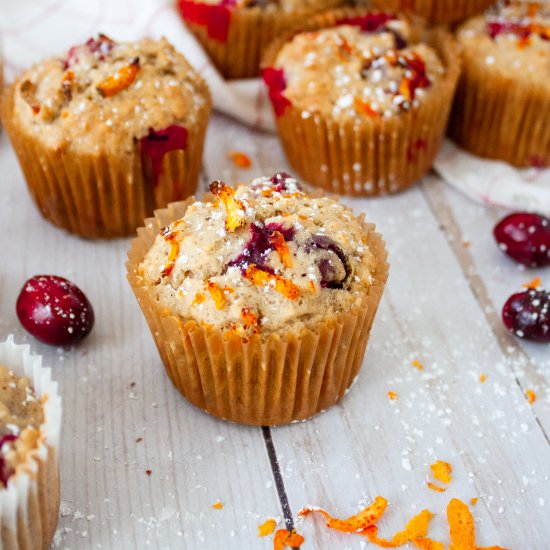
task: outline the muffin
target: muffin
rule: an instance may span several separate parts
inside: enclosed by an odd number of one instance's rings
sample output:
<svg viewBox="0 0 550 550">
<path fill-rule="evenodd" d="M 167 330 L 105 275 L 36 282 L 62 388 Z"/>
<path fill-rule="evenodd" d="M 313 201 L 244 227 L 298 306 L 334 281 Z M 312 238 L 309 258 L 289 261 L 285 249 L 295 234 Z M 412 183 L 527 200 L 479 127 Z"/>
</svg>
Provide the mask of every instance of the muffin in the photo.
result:
<svg viewBox="0 0 550 550">
<path fill-rule="evenodd" d="M 450 127 L 450 135 L 462 147 L 479 156 L 504 161 L 518 167 L 545 167 L 550 165 L 550 4 L 522 2 L 511 2 L 468 21 L 458 30 L 458 39 L 463 49 L 464 69 L 459 84 Z"/>
<path fill-rule="evenodd" d="M 183 56 L 164 39 L 157 41 L 145 39 L 135 43 L 117 43 L 103 34 L 96 39 L 90 39 L 84 45 L 71 48 L 65 58 L 52 58 L 35 66 L 21 75 L 5 93 L 2 104 L 2 117 L 19 160 L 33 198 L 44 217 L 54 224 L 80 236 L 109 238 L 131 234 L 148 214 L 172 201 L 188 197 L 196 189 L 201 165 L 204 136 L 211 107 L 210 96 L 206 85 Z"/>
<path fill-rule="evenodd" d="M 33 548 L 44 550 L 48 548 L 55 532 L 59 510 L 59 478 L 57 458 L 61 421 L 61 402 L 57 392 L 57 385 L 50 380 L 50 370 L 41 367 L 41 357 L 29 355 L 28 346 L 15 346 L 11 337 L 0 345 L 0 509 L 1 547 L 15 550 Z"/>
<path fill-rule="evenodd" d="M 495 0 L 369 0 L 369 4 L 381 9 L 392 11 L 403 11 L 412 13 L 420 16 L 431 23 L 437 24 L 450 23 L 456 23 L 483 11 L 490 6 L 495 3 Z"/>
<path fill-rule="evenodd" d="M 345 0 L 178 0 L 179 10 L 186 24 L 199 40 L 222 75 L 227 79 L 258 77 L 261 57 L 269 43 L 275 38 L 296 25 L 302 23 L 317 12 L 345 4 Z"/>
<path fill-rule="evenodd" d="M 338 402 L 353 382 L 361 367 L 371 327 L 388 274 L 384 244 L 373 225 L 356 218 L 348 208 L 330 198 L 310 196 L 303 191 L 297 181 L 283 172 L 268 178 L 257 178 L 248 186 L 241 185 L 235 190 L 218 180 L 210 185 L 211 193 L 200 202 L 189 201 L 172 204 L 147 221 L 129 251 L 128 278 L 148 322 L 170 379 L 190 402 L 213 415 L 236 422 L 254 425 L 276 425 L 307 419 Z"/>
<path fill-rule="evenodd" d="M 429 43 L 418 40 L 421 30 L 412 27 L 408 20 L 390 13 L 349 10 L 337 10 L 314 20 L 307 31 L 295 32 L 273 44 L 264 58 L 262 74 L 275 110 L 278 133 L 289 161 L 298 174 L 310 183 L 333 192 L 361 196 L 373 196 L 401 191 L 422 177 L 430 168 L 444 136 L 460 67 L 456 44 L 450 35 L 440 30 L 426 36 Z"/>
</svg>

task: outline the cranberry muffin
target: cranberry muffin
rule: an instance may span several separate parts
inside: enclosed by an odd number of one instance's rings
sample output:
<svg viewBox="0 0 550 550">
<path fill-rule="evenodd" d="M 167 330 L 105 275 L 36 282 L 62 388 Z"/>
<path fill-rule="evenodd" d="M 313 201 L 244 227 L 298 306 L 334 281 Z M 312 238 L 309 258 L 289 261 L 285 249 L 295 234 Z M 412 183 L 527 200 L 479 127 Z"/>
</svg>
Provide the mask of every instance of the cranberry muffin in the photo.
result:
<svg viewBox="0 0 550 550">
<path fill-rule="evenodd" d="M 270 178 L 260 178 L 234 189 L 219 181 L 210 184 L 211 195 L 198 202 L 186 201 L 157 212 L 133 243 L 127 264 L 129 280 L 149 324 L 169 376 L 181 393 L 193 404 L 218 417 L 245 424 L 272 425 L 306 419 L 334 404 L 349 388 L 361 368 L 369 334 L 388 274 L 384 244 L 374 227 L 355 217 L 350 209 L 332 199 L 307 195 L 293 177 L 281 172 Z"/>
<path fill-rule="evenodd" d="M 430 23 L 438 24 L 449 23 L 456 23 L 464 20 L 484 10 L 496 2 L 493 0 L 369 0 L 369 4 L 383 10 L 402 12 L 406 12 L 420 16 Z"/>
<path fill-rule="evenodd" d="M 57 457 L 61 420 L 61 406 L 56 384 L 51 382 L 49 369 L 42 369 L 40 357 L 30 355 L 27 346 L 16 346 L 11 337 L 7 341 L 0 343 L 0 514 L 1 544 L 3 548 L 22 550 L 30 547 L 45 550 L 49 547 L 56 528 L 59 510 L 59 479 Z"/>
<path fill-rule="evenodd" d="M 345 0 L 178 0 L 178 8 L 186 24 L 199 40 L 224 78 L 232 79 L 258 76 L 261 57 L 269 43 L 274 39 L 295 26 L 304 22 L 315 13 L 345 4 Z"/>
<path fill-rule="evenodd" d="M 130 234 L 156 208 L 191 195 L 195 190 L 200 169 L 204 136 L 211 106 L 210 96 L 206 85 L 183 56 L 164 39 L 157 41 L 145 39 L 135 43 L 117 43 L 104 35 L 70 49 L 66 56 L 49 59 L 24 72 L 6 92 L 2 104 L 2 117 L 24 173 L 30 191 L 43 216 L 56 225 L 84 237 L 116 237 Z"/>
<path fill-rule="evenodd" d="M 530 2 L 509 2 L 468 21 L 459 28 L 457 36 L 463 51 L 464 70 L 459 83 L 450 129 L 450 134 L 460 146 L 479 156 L 505 161 L 517 167 L 546 167 L 550 165 L 550 4 Z"/>
<path fill-rule="evenodd" d="M 401 191 L 423 176 L 430 168 L 444 135 L 459 70 L 459 57 L 453 37 L 440 31 L 429 37 L 429 43 L 417 40 L 420 30 L 413 27 L 407 19 L 389 13 L 346 10 L 338 10 L 314 20 L 309 31 L 296 32 L 274 44 L 267 53 L 262 73 L 276 114 L 278 132 L 289 161 L 301 177 L 332 192 L 363 196 L 371 196 Z"/>
</svg>

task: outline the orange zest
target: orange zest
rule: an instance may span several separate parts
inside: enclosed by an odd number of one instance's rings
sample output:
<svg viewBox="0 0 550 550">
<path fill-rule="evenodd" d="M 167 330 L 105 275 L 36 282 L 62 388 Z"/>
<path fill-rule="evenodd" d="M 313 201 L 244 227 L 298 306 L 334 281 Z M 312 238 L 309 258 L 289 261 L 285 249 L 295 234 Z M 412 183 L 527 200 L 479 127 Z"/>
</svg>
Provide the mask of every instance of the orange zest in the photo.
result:
<svg viewBox="0 0 550 550">
<path fill-rule="evenodd" d="M 388 391 L 387 394 L 388 398 L 391 400 L 396 400 L 398 399 L 398 395 L 397 393 L 392 391 Z"/>
<path fill-rule="evenodd" d="M 417 360 L 414 360 L 412 363 L 413 366 L 419 370 L 424 370 L 424 366 Z"/>
<path fill-rule="evenodd" d="M 355 109 L 360 113 L 368 116 L 372 118 L 376 118 L 381 115 L 375 110 L 372 107 L 369 103 L 358 97 L 355 97 L 354 101 Z"/>
<path fill-rule="evenodd" d="M 483 383 L 486 381 L 486 377 L 485 373 L 482 373 L 479 378 L 479 380 L 482 384 Z"/>
<path fill-rule="evenodd" d="M 207 286 L 209 292 L 216 305 L 217 309 L 224 309 L 227 303 L 227 300 L 225 296 L 225 290 L 215 283 L 208 281 Z"/>
<path fill-rule="evenodd" d="M 413 541 L 414 545 L 421 550 L 444 550 L 444 544 L 440 542 L 433 540 L 429 538 L 421 538 Z"/>
<path fill-rule="evenodd" d="M 243 204 L 234 197 L 235 191 L 223 182 L 219 181 L 213 181 L 209 187 L 211 193 L 221 199 L 224 204 L 227 214 L 226 222 L 225 223 L 226 229 L 230 234 L 238 228 L 245 224 L 245 208 Z"/>
<path fill-rule="evenodd" d="M 541 278 L 539 277 L 534 278 L 534 279 L 523 285 L 523 288 L 535 290 L 541 286 Z"/>
<path fill-rule="evenodd" d="M 205 295 L 201 293 L 197 293 L 191 305 L 194 306 L 194 305 L 198 305 L 204 302 L 205 300 Z"/>
<path fill-rule="evenodd" d="M 233 162 L 235 166 L 241 169 L 248 169 L 252 167 L 252 162 L 249 156 L 242 152 L 236 151 L 228 151 L 227 155 L 229 159 Z"/>
<path fill-rule="evenodd" d="M 36 96 L 36 86 L 29 80 L 25 80 L 20 87 L 20 92 L 25 102 L 29 105 L 32 110 L 34 114 L 38 114 L 41 108 L 40 104 Z"/>
<path fill-rule="evenodd" d="M 440 487 L 431 482 L 427 482 L 427 487 L 432 490 L 437 492 L 441 492 L 441 493 L 446 491 L 446 488 L 442 487 Z"/>
<path fill-rule="evenodd" d="M 287 298 L 293 300 L 297 299 L 300 295 L 299 287 L 292 282 L 275 274 L 268 273 L 268 272 L 258 268 L 252 263 L 246 270 L 244 275 L 247 280 L 258 286 L 272 286 L 277 291 Z"/>
<path fill-rule="evenodd" d="M 304 541 L 304 537 L 298 534 L 295 530 L 291 531 L 284 529 L 280 529 L 275 533 L 273 550 L 282 550 L 286 547 L 295 548 L 299 548 Z"/>
<path fill-rule="evenodd" d="M 326 526 L 341 532 L 350 533 L 356 533 L 363 534 L 366 529 L 374 525 L 383 515 L 387 507 L 387 500 L 382 497 L 378 496 L 372 504 L 359 513 L 344 520 L 334 518 L 321 508 L 313 507 L 306 507 L 299 511 L 299 516 L 306 516 L 312 513 L 319 513 L 327 519 Z"/>
<path fill-rule="evenodd" d="M 452 467 L 449 463 L 439 460 L 438 459 L 435 463 L 430 466 L 431 471 L 434 478 L 439 481 L 446 484 L 450 483 L 452 480 Z"/>
<path fill-rule="evenodd" d="M 378 528 L 374 525 L 367 528 L 364 534 L 366 535 L 370 542 L 384 548 L 395 548 L 419 539 L 424 539 L 427 535 L 430 523 L 433 516 L 428 510 L 424 510 L 409 521 L 404 530 L 397 532 L 391 540 L 382 539 L 377 537 Z"/>
<path fill-rule="evenodd" d="M 219 500 L 216 503 L 212 504 L 211 508 L 219 510 L 223 509 L 223 505 L 221 501 Z"/>
<path fill-rule="evenodd" d="M 534 404 L 537 398 L 536 394 L 533 390 L 529 389 L 528 388 L 525 392 L 526 397 L 529 404 Z"/>
<path fill-rule="evenodd" d="M 479 499 L 478 497 L 475 497 L 470 499 L 470 504 L 473 506 L 475 506 L 477 503 Z"/>
<path fill-rule="evenodd" d="M 134 81 L 140 69 L 140 64 L 139 57 L 135 57 L 129 64 L 118 69 L 115 73 L 104 80 L 95 87 L 102 97 L 111 97 L 128 88 Z"/>
<path fill-rule="evenodd" d="M 287 268 L 292 267 L 292 260 L 289 248 L 282 233 L 278 231 L 274 231 L 269 238 L 270 243 L 272 244 L 279 255 L 281 261 L 283 265 Z"/>
<path fill-rule="evenodd" d="M 253 333 L 257 333 L 258 331 L 259 321 L 257 315 L 248 308 L 242 308 L 241 313 L 241 318 L 243 319 L 244 329 L 248 330 L 252 329 Z"/>
<path fill-rule="evenodd" d="M 258 537 L 265 537 L 273 533 L 277 524 L 277 522 L 272 518 L 271 518 L 266 521 L 260 525 L 258 527 Z"/>
<path fill-rule="evenodd" d="M 408 101 L 410 101 L 412 96 L 411 92 L 409 79 L 407 77 L 403 76 L 399 87 L 399 93 Z"/>
</svg>

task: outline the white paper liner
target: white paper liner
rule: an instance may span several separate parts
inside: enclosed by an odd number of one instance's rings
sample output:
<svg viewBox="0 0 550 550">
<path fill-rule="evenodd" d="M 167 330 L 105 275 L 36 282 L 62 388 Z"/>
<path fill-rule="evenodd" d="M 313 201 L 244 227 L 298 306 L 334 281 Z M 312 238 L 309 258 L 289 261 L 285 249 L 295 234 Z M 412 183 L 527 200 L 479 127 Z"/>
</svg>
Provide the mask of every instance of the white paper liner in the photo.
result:
<svg viewBox="0 0 550 550">
<path fill-rule="evenodd" d="M 0 550 L 48 548 L 56 528 L 59 505 L 59 481 L 57 459 L 61 427 L 61 398 L 58 393 L 58 384 L 51 379 L 51 369 L 42 367 L 42 356 L 31 355 L 29 345 L 16 345 L 11 334 L 6 341 L 0 343 L 0 364 L 14 371 L 17 376 L 28 378 L 37 396 L 41 398 L 48 397 L 44 404 L 45 422 L 40 426 L 41 442 L 36 449 L 29 452 L 26 462 L 18 466 L 15 474 L 9 479 L 7 487 L 0 489 Z"/>
</svg>

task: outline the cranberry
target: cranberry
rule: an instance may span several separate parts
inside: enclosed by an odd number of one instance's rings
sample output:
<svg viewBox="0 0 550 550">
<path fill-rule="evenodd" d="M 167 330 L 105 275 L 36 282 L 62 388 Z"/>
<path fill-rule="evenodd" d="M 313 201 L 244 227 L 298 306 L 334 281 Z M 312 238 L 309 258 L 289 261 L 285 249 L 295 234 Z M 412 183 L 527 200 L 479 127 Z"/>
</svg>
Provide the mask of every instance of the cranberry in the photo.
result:
<svg viewBox="0 0 550 550">
<path fill-rule="evenodd" d="M 313 235 L 305 244 L 305 248 L 306 252 L 310 253 L 316 250 L 318 257 L 316 261 L 317 266 L 321 275 L 321 288 L 341 289 L 351 274 L 350 268 L 345 254 L 339 246 L 329 237 L 322 235 Z"/>
<path fill-rule="evenodd" d="M 162 170 L 162 165 L 164 157 L 167 153 L 177 150 L 186 150 L 188 138 L 188 130 L 184 127 L 176 125 L 171 125 L 164 129 L 156 131 L 150 128 L 147 136 L 141 138 L 140 143 L 142 162 L 146 163 L 149 162 L 151 166 L 153 181 L 153 185 L 157 187 Z"/>
<path fill-rule="evenodd" d="M 550 219 L 536 214 L 528 213 L 515 213 L 506 217 L 498 223 L 494 229 L 494 236 L 501 250 L 516 261 L 528 267 L 538 267 L 550 265 Z"/>
<path fill-rule="evenodd" d="M 546 343 L 550 343 L 550 295 L 549 291 L 529 289 L 515 294 L 511 296 L 503 307 L 502 316 L 504 324 L 508 330 L 518 337 L 533 341 Z"/>
<path fill-rule="evenodd" d="M 74 46 L 70 49 L 64 62 L 64 68 L 66 69 L 70 68 L 73 64 L 77 63 L 79 58 L 79 53 L 83 50 L 90 54 L 92 54 L 100 61 L 104 61 L 117 43 L 107 36 L 103 34 L 99 34 L 97 39 L 91 37 L 85 44 Z"/>
<path fill-rule="evenodd" d="M 262 68 L 261 74 L 268 90 L 268 94 L 272 103 L 276 116 L 279 117 L 283 115 L 287 107 L 291 106 L 291 102 L 283 94 L 287 86 L 287 81 L 283 69 L 271 67 Z"/>
<path fill-rule="evenodd" d="M 2 451 L 2 447 L 7 443 L 13 443 L 17 438 L 17 436 L 11 434 L 7 434 L 0 437 L 0 483 L 7 487 L 8 480 L 14 473 L 13 469 L 9 467 L 5 460 L 4 455 Z"/>
<path fill-rule="evenodd" d="M 344 25 L 359 26 L 363 32 L 371 33 L 381 30 L 385 30 L 387 23 L 398 18 L 394 15 L 389 13 L 379 12 L 373 12 L 360 16 L 342 18 L 337 20 L 337 25 Z"/>
<path fill-rule="evenodd" d="M 85 295 L 77 286 L 64 278 L 52 275 L 40 275 L 31 278 L 25 283 L 19 295 L 16 305 L 17 316 L 25 329 L 37 339 L 47 344 L 62 346 L 74 344 L 89 334 L 94 324 L 94 315 L 92 307 Z"/>
</svg>

